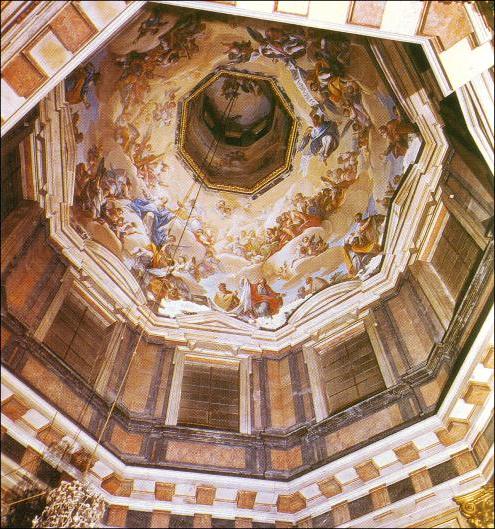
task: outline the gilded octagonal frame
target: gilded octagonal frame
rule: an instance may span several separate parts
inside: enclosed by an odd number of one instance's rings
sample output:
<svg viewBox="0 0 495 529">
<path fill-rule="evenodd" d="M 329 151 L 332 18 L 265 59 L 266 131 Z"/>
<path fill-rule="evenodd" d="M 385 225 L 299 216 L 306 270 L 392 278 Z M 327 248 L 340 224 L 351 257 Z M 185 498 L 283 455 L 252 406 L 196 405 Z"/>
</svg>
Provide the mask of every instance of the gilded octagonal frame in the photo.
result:
<svg viewBox="0 0 495 529">
<path fill-rule="evenodd" d="M 295 149 L 297 136 L 297 117 L 287 97 L 274 79 L 265 75 L 220 68 L 198 84 L 192 92 L 183 99 L 179 107 L 177 145 L 179 155 L 192 170 L 201 183 L 210 189 L 253 195 L 257 194 L 269 185 L 274 183 L 281 175 L 290 170 Z M 275 97 L 291 120 L 290 130 L 283 164 L 262 178 L 257 181 L 255 185 L 249 188 L 233 185 L 211 182 L 205 172 L 188 152 L 186 146 L 186 134 L 190 105 L 196 97 L 223 75 L 227 74 L 233 77 L 240 77 L 255 80 L 261 80 L 268 83 Z"/>
</svg>

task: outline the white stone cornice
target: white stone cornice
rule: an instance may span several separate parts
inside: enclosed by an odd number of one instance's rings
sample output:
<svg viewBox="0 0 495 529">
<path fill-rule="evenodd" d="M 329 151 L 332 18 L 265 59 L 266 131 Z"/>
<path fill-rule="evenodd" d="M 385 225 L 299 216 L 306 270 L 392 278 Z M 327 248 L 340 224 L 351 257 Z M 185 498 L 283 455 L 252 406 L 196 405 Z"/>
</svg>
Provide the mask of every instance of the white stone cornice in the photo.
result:
<svg viewBox="0 0 495 529">
<path fill-rule="evenodd" d="M 1 63 L 2 67 L 6 63 L 28 43 L 40 30 L 47 23 L 64 7 L 66 2 L 34 1 L 28 2 L 8 2 L 9 5 L 2 9 L 2 28 L 13 19 L 21 14 L 21 10 L 29 10 L 29 4 L 35 4 L 33 9 L 23 21 L 22 31 L 19 31 L 19 26 L 14 23 L 7 32 L 2 33 L 1 46 Z M 27 4 L 24 6 L 15 6 L 15 4 Z"/>
<path fill-rule="evenodd" d="M 101 29 L 92 40 L 79 51 L 72 56 L 58 71 L 51 76 L 37 92 L 27 99 L 2 123 L 1 130 L 2 136 L 6 133 L 28 112 L 33 108 L 51 91 L 69 75 L 76 67 L 82 63 L 104 44 L 111 37 L 147 3 L 143 0 L 133 0 L 105 27 Z M 39 2 L 48 6 L 47 9 L 59 11 L 61 2 Z M 6 60 L 18 51 L 22 46 L 16 45 L 15 49 L 5 55 L 2 49 L 2 59 Z M 53 17 L 53 13 L 48 13 L 47 17 L 47 21 Z M 18 36 L 22 38 L 23 32 L 18 32 Z M 32 21 L 36 21 L 36 17 L 32 17 Z M 26 37 L 29 33 L 25 33 Z"/>
<path fill-rule="evenodd" d="M 475 141 L 490 170 L 494 172 L 494 82 L 493 73 L 487 71 L 475 77 L 468 83 L 458 89 L 456 93 L 469 130 Z"/>
<path fill-rule="evenodd" d="M 174 501 L 165 503 L 131 497 L 127 498 L 105 495 L 110 503 L 143 510 L 162 508 L 178 514 L 203 512 L 221 517 L 244 516 L 261 521 L 286 520 L 294 523 L 310 515 L 314 516 L 326 512 L 333 506 L 345 500 L 350 501 L 367 494 L 371 488 L 396 482 L 421 468 L 434 466 L 450 459 L 453 455 L 470 448 L 491 419 L 493 411 L 493 398 L 487 398 L 483 405 L 477 406 L 469 418 L 470 428 L 465 437 L 447 447 L 433 441 L 424 442 L 425 437 L 432 437 L 432 433 L 445 425 L 456 403 L 461 400 L 468 383 L 472 380 L 476 369 L 482 362 L 487 350 L 493 343 L 493 306 L 477 335 L 437 414 L 382 439 L 288 482 L 284 482 L 218 474 L 138 467 L 126 465 L 105 448 L 99 445 L 95 453 L 100 465 L 125 479 L 196 485 L 205 483 L 218 488 L 235 490 L 250 490 L 273 495 L 273 501 L 268 512 L 258 510 L 241 510 L 227 502 L 213 507 L 189 505 Z M 329 476 L 346 473 L 360 463 L 374 459 L 381 461 L 383 455 L 398 447 L 418 439 L 418 450 L 420 458 L 407 464 L 379 464 L 381 475 L 369 481 L 354 480 L 344 485 L 343 492 L 331 498 L 313 497 L 306 508 L 295 515 L 276 513 L 274 504 L 277 494 L 292 494 L 312 487 Z M 19 396 L 26 404 L 51 421 L 54 427 L 64 432 L 71 437 L 76 436 L 81 446 L 89 452 L 95 449 L 95 440 L 86 434 L 75 424 L 60 413 L 7 369 L 2 369 L 2 382 L 7 391 Z M 477 469 L 448 482 L 463 491 L 488 478 L 487 473 L 493 464 L 493 457 L 491 449 L 484 461 Z M 41 454 L 44 449 L 44 444 L 33 436 L 31 429 L 25 428 L 19 423 L 2 416 L 2 422 L 8 433 L 24 445 L 32 447 Z M 445 483 L 390 506 L 398 517 L 402 505 L 409 505 L 408 501 L 415 501 L 426 493 L 436 493 L 441 490 L 448 490 Z M 363 520 L 374 519 L 383 511 L 375 511 Z M 74 469 L 67 464 L 63 469 L 74 475 Z M 357 526 L 354 520 L 345 526 Z M 101 479 L 95 476 L 95 482 L 98 486 Z M 493 385 L 493 369 L 490 379 Z"/>
</svg>

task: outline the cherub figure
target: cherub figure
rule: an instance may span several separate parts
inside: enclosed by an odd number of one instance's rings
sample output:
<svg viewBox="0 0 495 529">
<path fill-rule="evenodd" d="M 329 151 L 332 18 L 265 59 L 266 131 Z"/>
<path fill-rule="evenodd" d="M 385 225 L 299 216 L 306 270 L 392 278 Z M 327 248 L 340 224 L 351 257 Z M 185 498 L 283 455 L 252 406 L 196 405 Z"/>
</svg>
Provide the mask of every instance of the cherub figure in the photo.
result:
<svg viewBox="0 0 495 529">
<path fill-rule="evenodd" d="M 299 246 L 299 258 L 303 258 L 318 255 L 323 252 L 328 248 L 328 243 L 325 242 L 320 235 L 315 234 L 303 237 L 302 241 Z"/>
<path fill-rule="evenodd" d="M 224 217 L 229 217 L 232 213 L 233 211 L 231 207 L 227 205 L 226 201 L 222 199 L 217 202 L 216 207 L 217 211 Z"/>
<path fill-rule="evenodd" d="M 228 59 L 233 63 L 241 63 L 250 61 L 252 56 L 254 52 L 251 41 L 235 41 L 229 44 L 227 43 L 222 43 L 226 48 L 225 53 L 227 53 Z"/>
<path fill-rule="evenodd" d="M 417 132 L 417 127 L 411 123 L 402 121 L 399 116 L 389 121 L 384 125 L 380 126 L 378 130 L 381 135 L 389 141 L 389 144 L 386 150 L 383 154 L 383 156 L 387 156 L 391 154 L 395 159 L 406 154 L 409 145 L 408 142 L 408 138 L 409 134 Z"/>
<path fill-rule="evenodd" d="M 310 276 L 305 279 L 305 284 L 299 288 L 298 293 L 298 297 L 301 299 L 308 295 L 313 294 L 322 290 L 330 285 L 331 283 L 325 279 L 321 277 L 316 277 L 314 278 Z"/>
<path fill-rule="evenodd" d="M 176 95 L 177 90 L 168 93 L 168 100 L 163 103 L 154 102 L 154 109 L 152 115 L 154 120 L 161 126 L 167 126 L 171 123 L 177 104 L 176 98 L 175 93 Z"/>
<path fill-rule="evenodd" d="M 292 274 L 289 268 L 287 261 L 285 261 L 276 271 L 276 277 L 282 279 L 286 281 L 290 280 L 292 276 Z"/>
</svg>

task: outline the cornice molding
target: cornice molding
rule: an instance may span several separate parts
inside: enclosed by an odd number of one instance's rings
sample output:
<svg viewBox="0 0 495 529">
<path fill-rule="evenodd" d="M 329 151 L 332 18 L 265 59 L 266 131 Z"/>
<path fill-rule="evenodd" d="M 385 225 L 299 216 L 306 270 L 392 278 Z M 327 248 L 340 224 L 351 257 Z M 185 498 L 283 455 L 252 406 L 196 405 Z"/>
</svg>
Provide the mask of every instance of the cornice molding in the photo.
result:
<svg viewBox="0 0 495 529">
<path fill-rule="evenodd" d="M 194 431 L 188 428 L 164 425 L 162 420 L 131 413 L 121 401 L 114 409 L 114 421 L 129 433 L 146 433 L 150 438 L 159 437 L 163 439 L 204 442 L 216 442 L 248 449 L 287 449 L 299 443 L 312 443 L 342 428 L 402 401 L 416 399 L 416 391 L 423 385 L 434 380 L 442 366 L 449 372 L 462 353 L 466 342 L 470 346 L 469 337 L 466 333 L 466 326 L 472 319 L 479 307 L 480 300 L 487 296 L 486 289 L 490 279 L 493 266 L 493 242 L 486 250 L 471 284 L 442 341 L 434 346 L 427 360 L 404 374 L 395 385 L 321 421 L 298 424 L 286 430 L 267 430 L 255 435 L 205 431 Z M 7 313 L 2 318 L 3 323 L 17 335 L 3 351 L 3 360 L 7 366 L 12 365 L 9 360 L 13 350 L 18 362 L 23 359 L 22 350 L 28 351 L 52 370 L 71 387 L 72 391 L 84 401 L 91 400 L 93 408 L 102 420 L 108 412 L 110 404 L 73 371 L 68 368 L 45 346 L 34 341 L 21 323 Z M 418 411 L 403 423 L 395 427 L 393 431 L 400 431 L 408 424 L 414 424 L 435 413 L 436 405 L 426 407 L 418 401 Z M 178 347 L 182 352 L 193 354 L 199 350 L 204 357 L 218 356 L 218 351 L 206 351 L 201 343 Z M 124 462 L 130 463 L 150 464 L 141 456 L 120 455 Z M 326 459 L 311 462 L 312 466 L 320 466 L 343 457 L 341 453 Z M 246 475 L 264 476 L 266 469 L 247 469 L 240 472 Z M 332 343 L 333 336 L 312 345 L 318 349 Z M 290 473 L 290 479 L 297 475 L 304 474 L 308 469 L 306 465 L 295 472 Z M 238 359 L 246 356 L 233 353 L 232 357 Z M 352 447 L 353 451 L 366 443 Z M 229 355 L 228 351 L 222 351 L 222 356 Z M 169 468 L 172 464 L 162 464 Z"/>
</svg>

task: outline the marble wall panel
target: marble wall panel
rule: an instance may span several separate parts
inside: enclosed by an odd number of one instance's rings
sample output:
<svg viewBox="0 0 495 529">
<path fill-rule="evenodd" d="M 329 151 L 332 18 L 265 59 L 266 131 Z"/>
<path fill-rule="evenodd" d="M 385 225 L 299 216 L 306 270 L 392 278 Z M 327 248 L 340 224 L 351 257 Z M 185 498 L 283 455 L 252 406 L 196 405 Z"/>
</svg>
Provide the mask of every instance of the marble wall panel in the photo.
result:
<svg viewBox="0 0 495 529">
<path fill-rule="evenodd" d="M 466 11 L 462 2 L 440 2 L 436 1 L 428 3 L 420 30 L 420 34 L 427 36 L 436 36 L 438 39 L 443 49 L 447 49 L 470 34 L 473 30 Z"/>
<path fill-rule="evenodd" d="M 151 388 L 153 379 L 158 366 L 159 354 L 161 345 L 149 344 L 141 340 L 137 348 L 136 354 L 132 362 L 125 384 L 120 401 L 132 412 L 142 413 L 146 410 L 148 398 Z"/>
<path fill-rule="evenodd" d="M 6 294 L 8 310 L 31 328 L 36 328 L 47 309 L 59 286 L 66 269 L 65 265 L 60 261 L 56 253 L 47 243 L 47 235 L 43 226 L 39 225 L 24 252 L 19 255 L 15 266 L 6 277 Z"/>
<path fill-rule="evenodd" d="M 289 359 L 286 357 L 279 361 L 277 360 L 267 360 L 267 380 L 269 395 L 269 401 L 271 417 L 271 428 L 286 428 L 296 423 L 296 419 L 294 405 L 289 364 Z"/>
<path fill-rule="evenodd" d="M 75 52 L 96 33 L 96 28 L 85 19 L 73 4 L 68 4 L 54 19 L 49 25 L 68 51 Z"/>
<path fill-rule="evenodd" d="M 364 2 L 360 1 L 354 1 L 349 19 L 349 23 L 371 27 L 380 27 L 382 20 L 386 2 L 384 1 L 368 1 Z"/>
<path fill-rule="evenodd" d="M 234 468 L 241 469 L 246 467 L 245 458 L 245 449 L 241 447 L 231 447 L 219 445 L 210 445 L 202 443 L 197 443 L 178 441 L 171 441 L 167 443 L 166 460 L 171 462 L 186 463 L 204 466 L 209 466 L 227 468 Z"/>
<path fill-rule="evenodd" d="M 28 97 L 34 93 L 47 79 L 45 75 L 29 60 L 22 54 L 18 54 L 2 69 L 2 76 L 20 97 Z"/>
<path fill-rule="evenodd" d="M 114 425 L 110 438 L 110 441 L 114 447 L 118 449 L 122 453 L 131 454 L 136 455 L 140 453 L 143 441 L 143 437 L 142 434 L 138 434 L 130 433 L 117 424 Z"/>
</svg>

